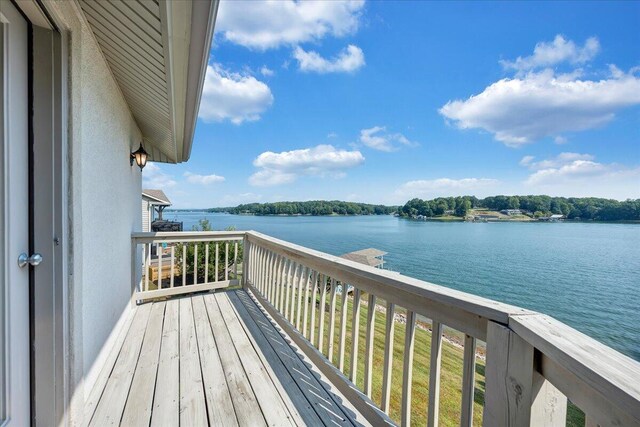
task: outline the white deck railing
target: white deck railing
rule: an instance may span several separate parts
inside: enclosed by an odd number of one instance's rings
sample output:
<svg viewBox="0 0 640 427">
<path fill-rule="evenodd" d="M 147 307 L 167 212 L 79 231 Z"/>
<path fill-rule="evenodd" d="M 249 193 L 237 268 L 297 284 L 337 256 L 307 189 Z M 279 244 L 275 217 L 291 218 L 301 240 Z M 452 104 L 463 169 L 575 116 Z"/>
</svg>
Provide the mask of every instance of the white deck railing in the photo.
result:
<svg viewBox="0 0 640 427">
<path fill-rule="evenodd" d="M 431 346 L 428 400 L 420 410 L 428 412 L 428 426 L 438 426 L 443 337 L 444 326 L 461 332 L 464 338 L 460 426 L 472 426 L 474 416 L 475 368 L 478 342 L 486 342 L 485 387 L 482 420 L 484 426 L 564 426 L 567 418 L 567 398 L 586 414 L 586 426 L 640 426 L 640 364 L 549 316 L 364 265 L 250 231 L 234 232 L 133 233 L 132 238 L 132 273 L 138 301 L 241 284 L 246 287 L 321 371 L 372 424 L 392 423 L 389 413 L 392 391 L 401 390 L 401 425 L 410 425 L 415 329 L 425 317 L 431 320 Z M 401 384 L 392 375 L 395 312 L 403 312 L 406 320 Z M 377 303 L 385 306 L 384 363 L 374 367 L 375 320 Z M 382 377 L 380 405 L 371 401 L 374 373 Z M 359 350 L 364 349 L 363 372 L 358 371 Z M 367 307 L 366 321 L 360 326 L 361 307 Z M 361 326 L 364 330 L 364 343 L 358 339 Z M 152 244 L 157 248 L 155 257 L 150 256 Z M 351 337 L 350 349 L 346 348 L 347 336 Z M 336 306 L 339 302 L 341 309 L 337 320 Z M 353 384 L 363 383 L 362 391 Z M 337 292 L 340 287 L 350 292 Z"/>
<path fill-rule="evenodd" d="M 245 240 L 245 284 L 280 325 L 334 384 L 374 425 L 391 422 L 388 416 L 392 388 L 401 387 L 401 425 L 410 425 L 414 344 L 417 316 L 423 316 L 432 320 L 429 397 L 423 410 L 428 412 L 428 426 L 438 426 L 442 332 L 445 325 L 464 334 L 464 352 L 460 426 L 471 426 L 473 420 L 476 350 L 478 340 L 486 343 L 485 395 L 482 419 L 484 426 L 565 426 L 568 399 L 586 413 L 586 426 L 640 426 L 640 364 L 549 316 L 435 285 L 388 271 L 377 269 L 286 242 L 255 232 L 247 232 Z M 392 384 L 394 316 L 387 316 L 384 337 L 384 364 L 373 367 L 374 329 L 376 310 L 368 309 L 365 328 L 365 343 L 358 342 L 363 292 L 367 294 L 368 308 L 383 300 L 388 313 L 395 313 L 399 307 L 405 308 L 406 318 L 402 384 Z M 382 370 L 382 393 L 379 407 L 371 401 L 373 371 Z M 336 305 L 339 297 L 341 303 L 338 348 L 334 348 Z M 358 349 L 364 344 L 364 372 L 358 372 Z M 351 351 L 345 348 L 348 321 L 352 330 Z M 353 286 L 353 292 L 337 292 L 338 286 L 345 287 Z M 361 391 L 355 385 L 360 375 L 365 377 Z M 345 370 L 345 349 L 350 356 L 349 371 Z M 352 316 L 348 320 L 346 307 L 350 302 Z M 324 330 L 328 314 L 328 331 Z"/>
<path fill-rule="evenodd" d="M 140 301 L 155 298 L 227 287 L 241 283 L 241 269 L 245 232 L 222 231 L 220 232 L 180 232 L 132 233 L 132 276 L 136 285 L 135 300 Z M 136 283 L 136 277 L 141 277 L 140 283 Z M 142 275 L 137 275 L 142 265 Z"/>
</svg>

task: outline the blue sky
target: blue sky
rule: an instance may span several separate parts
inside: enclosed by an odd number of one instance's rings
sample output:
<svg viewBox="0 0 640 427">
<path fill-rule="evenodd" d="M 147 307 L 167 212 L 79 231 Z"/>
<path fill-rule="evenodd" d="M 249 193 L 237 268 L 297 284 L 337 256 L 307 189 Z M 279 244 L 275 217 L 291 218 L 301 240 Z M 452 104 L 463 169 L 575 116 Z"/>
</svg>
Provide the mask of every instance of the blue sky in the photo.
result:
<svg viewBox="0 0 640 427">
<path fill-rule="evenodd" d="M 336 199 L 400 205 L 412 197 L 429 198 L 452 195 L 537 194 L 609 197 L 619 199 L 640 197 L 640 2 L 501 2 L 491 3 L 415 2 L 282 2 L 221 2 L 190 162 L 178 165 L 150 164 L 144 169 L 144 188 L 162 188 L 178 208 L 200 208 L 282 200 Z"/>
</svg>

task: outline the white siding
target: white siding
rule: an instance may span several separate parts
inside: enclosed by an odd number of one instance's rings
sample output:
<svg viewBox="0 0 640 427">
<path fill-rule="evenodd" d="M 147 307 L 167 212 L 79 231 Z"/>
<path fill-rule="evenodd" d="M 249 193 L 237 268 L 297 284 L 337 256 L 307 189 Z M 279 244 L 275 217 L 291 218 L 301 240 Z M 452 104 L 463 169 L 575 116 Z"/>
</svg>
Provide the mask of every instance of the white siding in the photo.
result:
<svg viewBox="0 0 640 427">
<path fill-rule="evenodd" d="M 152 216 L 150 210 L 152 209 L 151 205 L 148 200 L 143 199 L 142 202 L 142 231 L 145 232 L 149 232 L 151 229 L 150 225 L 151 223 L 151 218 Z"/>
</svg>

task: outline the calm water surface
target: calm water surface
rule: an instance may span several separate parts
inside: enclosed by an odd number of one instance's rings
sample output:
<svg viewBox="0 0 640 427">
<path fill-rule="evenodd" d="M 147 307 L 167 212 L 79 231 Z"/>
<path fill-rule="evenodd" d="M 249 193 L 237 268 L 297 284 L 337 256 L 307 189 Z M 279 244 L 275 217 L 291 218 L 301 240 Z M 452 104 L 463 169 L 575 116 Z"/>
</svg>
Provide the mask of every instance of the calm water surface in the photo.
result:
<svg viewBox="0 0 640 427">
<path fill-rule="evenodd" d="M 220 214 L 170 212 L 164 217 L 183 221 L 186 231 L 203 218 L 209 219 L 215 230 L 233 226 L 240 230 L 252 229 L 284 240 L 336 255 L 373 246 L 388 252 L 386 268 L 420 279 L 548 314 L 640 361 L 640 225 L 628 224 L 556 223 L 459 223 L 419 222 L 387 216 L 355 217 L 263 217 Z"/>
</svg>

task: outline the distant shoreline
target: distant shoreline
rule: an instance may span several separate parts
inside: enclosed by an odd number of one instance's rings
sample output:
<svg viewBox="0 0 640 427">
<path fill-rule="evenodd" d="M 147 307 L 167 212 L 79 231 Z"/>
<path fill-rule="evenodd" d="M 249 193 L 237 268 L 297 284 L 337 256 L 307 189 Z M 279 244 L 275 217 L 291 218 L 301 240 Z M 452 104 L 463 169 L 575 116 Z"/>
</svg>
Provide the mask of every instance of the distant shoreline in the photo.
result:
<svg viewBox="0 0 640 427">
<path fill-rule="evenodd" d="M 396 216 L 401 219 L 417 222 L 465 222 L 488 223 L 596 223 L 601 224 L 605 223 L 616 224 L 640 224 L 640 220 L 596 220 L 564 219 L 557 221 L 542 221 L 532 218 L 525 219 L 523 218 L 503 218 L 484 221 L 472 221 L 459 217 L 432 217 L 420 219 L 400 216 Z M 395 216 L 392 214 L 335 214 L 337 213 L 323 215 L 305 214 L 267 214 L 245 213 L 221 212 L 211 212 L 207 209 L 168 209 L 164 212 L 196 213 L 213 214 L 225 214 L 237 216 L 276 217 L 365 217 L 388 216 Z"/>
</svg>

